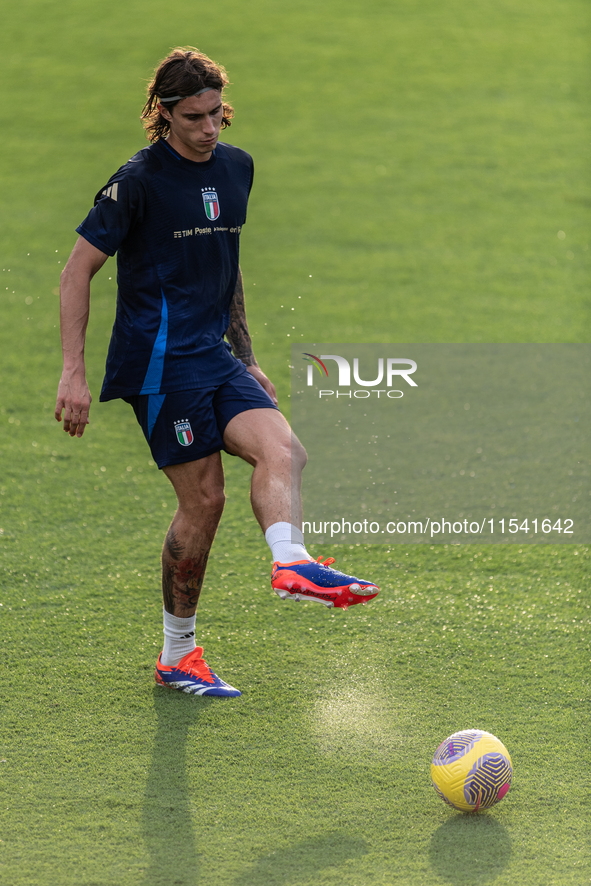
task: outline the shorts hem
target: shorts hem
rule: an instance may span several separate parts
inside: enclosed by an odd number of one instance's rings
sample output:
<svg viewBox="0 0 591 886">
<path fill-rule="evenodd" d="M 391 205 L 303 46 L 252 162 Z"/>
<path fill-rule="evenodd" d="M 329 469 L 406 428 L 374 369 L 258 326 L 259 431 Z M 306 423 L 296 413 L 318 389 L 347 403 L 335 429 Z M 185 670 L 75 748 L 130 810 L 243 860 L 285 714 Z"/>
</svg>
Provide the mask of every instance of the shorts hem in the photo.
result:
<svg viewBox="0 0 591 886">
<path fill-rule="evenodd" d="M 156 461 L 157 467 L 160 469 L 177 464 L 183 464 L 203 459 L 217 452 L 225 451 L 223 447 L 217 446 L 193 456 L 187 454 L 186 458 L 183 453 L 179 453 L 177 457 L 168 457 L 160 463 L 157 459 Z M 152 456 L 154 459 L 154 455 L 152 452 Z"/>
<path fill-rule="evenodd" d="M 279 407 L 274 404 L 269 397 L 269 404 L 262 405 L 264 404 L 249 405 L 241 404 L 242 408 L 237 411 L 223 424 L 218 421 L 218 427 L 222 437 L 228 425 L 234 418 L 243 413 L 259 409 L 273 409 L 279 411 Z"/>
</svg>

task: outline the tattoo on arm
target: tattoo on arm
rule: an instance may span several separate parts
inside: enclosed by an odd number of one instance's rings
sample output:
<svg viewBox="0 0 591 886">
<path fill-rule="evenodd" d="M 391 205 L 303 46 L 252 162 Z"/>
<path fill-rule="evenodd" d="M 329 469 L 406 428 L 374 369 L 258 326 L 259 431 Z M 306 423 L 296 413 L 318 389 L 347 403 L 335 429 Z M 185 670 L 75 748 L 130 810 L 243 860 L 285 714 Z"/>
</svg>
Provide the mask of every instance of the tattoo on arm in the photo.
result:
<svg viewBox="0 0 591 886">
<path fill-rule="evenodd" d="M 246 366 L 256 366 L 257 362 L 253 354 L 251 338 L 248 329 L 245 311 L 245 302 L 242 275 L 239 268 L 236 285 L 230 308 L 230 324 L 225 334 L 237 359 L 241 360 Z"/>
</svg>

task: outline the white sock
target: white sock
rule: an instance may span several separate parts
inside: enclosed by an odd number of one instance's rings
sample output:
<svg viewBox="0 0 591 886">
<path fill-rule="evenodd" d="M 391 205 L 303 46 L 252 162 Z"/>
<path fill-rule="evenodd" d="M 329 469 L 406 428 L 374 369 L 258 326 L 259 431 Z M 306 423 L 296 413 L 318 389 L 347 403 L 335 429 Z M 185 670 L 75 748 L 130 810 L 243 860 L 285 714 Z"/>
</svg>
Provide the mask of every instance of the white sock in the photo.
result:
<svg viewBox="0 0 591 886">
<path fill-rule="evenodd" d="M 181 659 L 195 648 L 195 624 L 196 616 L 185 618 L 177 617 L 169 613 L 164 608 L 163 612 L 164 630 L 164 647 L 161 657 L 162 664 L 169 666 L 176 666 Z"/>
<path fill-rule="evenodd" d="M 271 550 L 273 562 L 290 563 L 303 560 L 314 561 L 306 550 L 302 532 L 295 526 L 287 522 L 278 522 L 271 525 L 265 533 L 265 538 Z"/>
</svg>

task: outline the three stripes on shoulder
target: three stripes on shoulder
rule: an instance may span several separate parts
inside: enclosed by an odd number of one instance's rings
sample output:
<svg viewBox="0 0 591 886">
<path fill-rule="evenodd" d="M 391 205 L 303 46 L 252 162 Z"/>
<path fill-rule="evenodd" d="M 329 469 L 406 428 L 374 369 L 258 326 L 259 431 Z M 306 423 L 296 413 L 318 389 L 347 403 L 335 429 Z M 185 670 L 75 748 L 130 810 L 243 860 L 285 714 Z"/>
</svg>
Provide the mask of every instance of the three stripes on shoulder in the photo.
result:
<svg viewBox="0 0 591 886">
<path fill-rule="evenodd" d="M 118 187 L 118 183 L 115 183 L 102 191 L 102 196 L 110 197 L 112 199 L 116 202 L 117 200 Z"/>
</svg>

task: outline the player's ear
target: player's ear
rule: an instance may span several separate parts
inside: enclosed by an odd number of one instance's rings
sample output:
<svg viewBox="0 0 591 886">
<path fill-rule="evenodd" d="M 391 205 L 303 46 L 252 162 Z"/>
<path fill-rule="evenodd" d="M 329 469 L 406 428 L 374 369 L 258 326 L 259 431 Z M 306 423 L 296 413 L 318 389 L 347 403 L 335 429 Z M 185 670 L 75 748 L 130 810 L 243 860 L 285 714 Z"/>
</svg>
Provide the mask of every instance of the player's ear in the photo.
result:
<svg viewBox="0 0 591 886">
<path fill-rule="evenodd" d="M 169 110 L 166 108 L 159 102 L 157 105 L 157 108 L 161 116 L 168 121 L 172 121 L 172 116 Z"/>
</svg>

